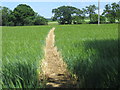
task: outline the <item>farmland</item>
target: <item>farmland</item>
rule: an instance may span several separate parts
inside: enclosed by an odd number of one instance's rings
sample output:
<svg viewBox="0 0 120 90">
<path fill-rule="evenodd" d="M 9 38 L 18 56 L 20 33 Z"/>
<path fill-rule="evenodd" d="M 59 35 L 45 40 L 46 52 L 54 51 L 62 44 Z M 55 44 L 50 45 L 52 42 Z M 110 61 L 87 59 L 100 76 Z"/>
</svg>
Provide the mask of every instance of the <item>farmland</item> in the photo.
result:
<svg viewBox="0 0 120 90">
<path fill-rule="evenodd" d="M 45 26 L 38 27 L 38 26 L 28 26 L 24 27 L 3 27 L 2 34 L 3 38 L 2 39 L 2 59 L 3 63 L 2 61 L 3 67 L 2 65 L 3 75 L 3 88 L 21 88 L 25 87 L 30 88 L 37 87 L 35 88 L 39 87 L 38 80 L 38 71 L 40 63 L 39 62 L 43 57 L 43 53 L 44 53 L 42 49 L 43 49 L 43 45 L 45 44 L 45 37 L 46 37 L 48 32 L 51 27 Z"/>
<path fill-rule="evenodd" d="M 79 87 L 84 88 L 89 88 L 98 87 L 96 88 L 105 87 L 105 88 L 112 87 L 117 87 L 118 85 L 118 26 L 115 24 L 111 24 L 109 25 L 99 25 L 101 26 L 95 25 L 87 25 L 65 26 L 61 26 L 57 27 L 56 33 L 56 44 L 59 50 L 62 54 L 63 59 L 65 60 L 68 65 L 68 68 L 71 72 L 72 73 L 77 75 L 79 84 L 78 85 Z"/>
<path fill-rule="evenodd" d="M 10 87 L 15 88 L 21 88 L 25 87 L 30 88 L 44 87 L 44 85 L 38 81 L 38 73 L 40 69 L 39 67 L 41 59 L 45 58 L 44 57 L 44 53 L 45 39 L 49 31 L 52 27 L 56 27 L 55 34 L 55 43 L 62 56 L 64 60 L 67 64 L 68 66 L 68 70 L 74 75 L 75 73 L 78 79 L 78 87 L 84 88 L 87 87 L 117 87 L 117 80 L 118 74 L 117 70 L 118 68 L 118 43 L 117 38 L 118 40 L 118 25 L 116 24 L 109 24 L 105 25 L 105 24 L 99 26 L 95 24 L 96 25 L 90 24 L 92 25 L 84 24 L 82 25 L 67 25 L 35 26 L 26 26 L 20 27 L 22 26 L 12 27 L 3 27 L 2 34 L 2 59 L 3 83 L 3 87 L 6 88 Z"/>
</svg>

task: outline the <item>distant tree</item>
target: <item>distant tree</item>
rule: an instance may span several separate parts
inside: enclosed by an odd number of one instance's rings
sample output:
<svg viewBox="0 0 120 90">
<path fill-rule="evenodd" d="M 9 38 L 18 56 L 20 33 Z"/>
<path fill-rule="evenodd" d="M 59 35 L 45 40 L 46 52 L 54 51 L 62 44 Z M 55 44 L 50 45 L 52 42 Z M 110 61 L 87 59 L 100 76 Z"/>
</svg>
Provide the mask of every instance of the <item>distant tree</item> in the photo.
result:
<svg viewBox="0 0 120 90">
<path fill-rule="evenodd" d="M 19 4 L 13 11 L 15 18 L 15 22 L 14 20 L 16 26 L 17 25 L 31 25 L 32 23 L 31 22 L 34 18 L 35 13 L 31 7 L 25 4 Z"/>
<path fill-rule="evenodd" d="M 35 21 L 33 16 L 28 17 L 24 18 L 23 22 L 25 22 L 21 24 L 25 26 L 30 25 L 28 26 L 33 25 L 34 25 L 34 23 Z"/>
<path fill-rule="evenodd" d="M 90 23 L 92 23 L 97 24 L 98 22 L 98 14 L 93 14 L 91 15 L 91 19 Z"/>
<path fill-rule="evenodd" d="M 82 8 L 82 14 L 84 17 L 85 19 L 87 11 L 85 8 L 84 8 Z"/>
<path fill-rule="evenodd" d="M 2 18 L 2 26 L 13 26 L 14 24 L 13 20 L 16 18 L 14 16 L 12 10 L 8 9 L 10 8 L 0 6 L 0 13 L 3 13 L 1 14 Z"/>
<path fill-rule="evenodd" d="M 73 23 L 76 24 L 80 24 L 84 23 L 84 17 L 80 16 L 73 16 Z"/>
<path fill-rule="evenodd" d="M 109 4 L 106 5 L 103 13 L 102 14 L 102 15 L 106 15 L 105 16 L 110 23 L 115 23 L 115 19 L 116 20 L 120 21 L 120 5 L 116 3 L 112 3 L 111 5 Z"/>
<path fill-rule="evenodd" d="M 84 12 L 89 15 L 90 21 L 91 23 L 92 21 L 92 15 L 97 13 L 94 12 L 98 9 L 97 8 L 95 5 L 89 5 L 91 6 L 86 6 L 86 9 L 84 9 Z"/>
<path fill-rule="evenodd" d="M 2 7 L 0 5 L 0 26 L 2 26 Z"/>
<path fill-rule="evenodd" d="M 84 23 L 84 20 L 85 16 L 84 11 L 83 11 L 79 9 L 77 9 L 76 12 L 73 17 L 73 23 L 76 24 L 80 24 Z"/>
<path fill-rule="evenodd" d="M 100 18 L 100 23 L 106 23 L 106 18 L 105 17 L 101 15 Z"/>
<path fill-rule="evenodd" d="M 57 19 L 56 18 L 52 16 L 51 19 L 52 21 L 56 21 Z"/>
<path fill-rule="evenodd" d="M 119 8 L 118 6 L 117 17 L 120 24 L 120 0 L 118 3 Z"/>
<path fill-rule="evenodd" d="M 111 17 L 112 17 L 111 14 L 111 7 L 108 3 L 106 6 L 105 4 L 105 8 L 102 14 L 102 15 L 106 15 L 104 16 L 106 17 L 108 21 L 112 22 L 113 21 Z"/>
<path fill-rule="evenodd" d="M 91 17 L 91 22 L 89 23 L 96 24 L 98 23 L 98 14 L 93 14 Z M 105 17 L 101 15 L 100 16 L 100 23 L 105 23 L 106 21 Z"/>
<path fill-rule="evenodd" d="M 0 6 L 0 17 L 2 17 L 0 20 L 0 25 L 5 26 L 15 26 L 13 25 L 17 26 L 30 25 L 35 25 L 33 24 L 37 25 L 35 24 L 40 25 L 44 25 L 45 24 L 46 25 L 47 24 L 47 20 L 43 17 L 40 16 L 36 13 L 35 13 L 31 7 L 25 4 L 21 4 L 17 6 L 13 11 L 6 7 L 4 7 Z"/>
<path fill-rule="evenodd" d="M 48 24 L 48 20 L 41 16 L 37 14 L 36 14 L 34 22 L 34 25 L 47 25 Z"/>
<path fill-rule="evenodd" d="M 56 8 L 58 9 L 54 9 L 53 8 L 52 13 L 54 13 L 53 21 L 54 20 L 59 20 L 57 21 L 61 24 L 71 24 L 72 22 L 72 15 L 75 14 L 78 9 L 74 7 L 70 6 L 62 6 L 60 7 Z"/>
<path fill-rule="evenodd" d="M 14 23 L 15 21 L 15 25 L 21 25 L 19 26 L 28 25 L 46 25 L 47 24 L 47 20 L 43 17 L 39 16 L 36 12 L 35 13 L 31 7 L 25 4 L 19 4 L 13 11 L 15 18 Z"/>
<path fill-rule="evenodd" d="M 111 5 L 112 9 L 111 12 L 113 13 L 111 13 L 115 21 L 117 18 L 119 22 L 120 18 L 120 5 L 116 3 L 112 3 Z"/>
</svg>

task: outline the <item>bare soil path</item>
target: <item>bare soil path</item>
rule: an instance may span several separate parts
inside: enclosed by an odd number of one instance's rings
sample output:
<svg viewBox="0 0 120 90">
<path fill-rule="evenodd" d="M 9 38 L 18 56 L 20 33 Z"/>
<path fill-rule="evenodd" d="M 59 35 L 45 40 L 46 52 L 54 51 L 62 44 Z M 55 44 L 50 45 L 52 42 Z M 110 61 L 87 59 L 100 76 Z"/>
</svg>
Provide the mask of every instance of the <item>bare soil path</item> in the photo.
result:
<svg viewBox="0 0 120 90">
<path fill-rule="evenodd" d="M 67 66 L 66 63 L 65 63 L 60 55 L 61 54 L 57 51 L 57 47 L 55 47 L 55 37 L 54 32 L 55 28 L 52 28 L 49 33 L 46 39 L 46 45 L 44 50 L 45 52 L 45 58 L 43 60 L 41 65 L 44 77 L 47 79 L 46 87 L 49 88 L 59 87 L 64 88 L 75 87 L 76 83 L 76 80 L 73 78 L 71 76 L 67 70 Z"/>
</svg>

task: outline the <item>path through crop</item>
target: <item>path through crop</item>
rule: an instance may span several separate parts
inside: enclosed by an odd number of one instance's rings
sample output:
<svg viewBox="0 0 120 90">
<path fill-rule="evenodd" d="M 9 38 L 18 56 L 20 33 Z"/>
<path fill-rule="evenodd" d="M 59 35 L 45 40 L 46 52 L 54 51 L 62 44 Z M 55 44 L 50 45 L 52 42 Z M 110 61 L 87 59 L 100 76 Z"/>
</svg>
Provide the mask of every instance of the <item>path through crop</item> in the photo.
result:
<svg viewBox="0 0 120 90">
<path fill-rule="evenodd" d="M 75 87 L 76 83 L 76 80 L 73 78 L 72 78 L 67 69 L 67 67 L 66 63 L 65 63 L 60 55 L 61 54 L 57 51 L 57 47 L 55 47 L 55 37 L 54 32 L 55 28 L 52 28 L 48 34 L 47 38 L 46 39 L 46 45 L 44 50 L 45 52 L 45 57 L 42 62 L 41 66 L 42 68 L 43 74 L 45 77 L 47 81 L 46 86 L 48 88 L 57 87 L 66 88 L 71 87 Z"/>
</svg>

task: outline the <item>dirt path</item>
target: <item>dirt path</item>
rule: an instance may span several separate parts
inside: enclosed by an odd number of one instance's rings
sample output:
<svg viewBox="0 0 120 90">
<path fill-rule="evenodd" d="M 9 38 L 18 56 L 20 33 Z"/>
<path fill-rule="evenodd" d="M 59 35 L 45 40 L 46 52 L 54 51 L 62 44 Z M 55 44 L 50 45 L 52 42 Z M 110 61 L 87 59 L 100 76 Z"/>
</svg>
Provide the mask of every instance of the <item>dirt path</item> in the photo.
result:
<svg viewBox="0 0 120 90">
<path fill-rule="evenodd" d="M 55 42 L 55 37 L 54 32 L 55 28 L 52 28 L 49 33 L 46 39 L 46 44 L 44 52 L 45 50 L 45 57 L 43 61 L 42 60 L 42 65 L 41 65 L 43 73 L 43 74 L 47 80 L 46 87 L 63 87 L 65 88 L 70 87 L 74 87 L 76 84 L 76 80 L 72 78 L 70 74 L 68 72 L 66 68 L 67 68 L 67 66 L 64 62 L 60 56 L 59 52 L 57 51 L 57 47 L 54 46 Z"/>
</svg>

